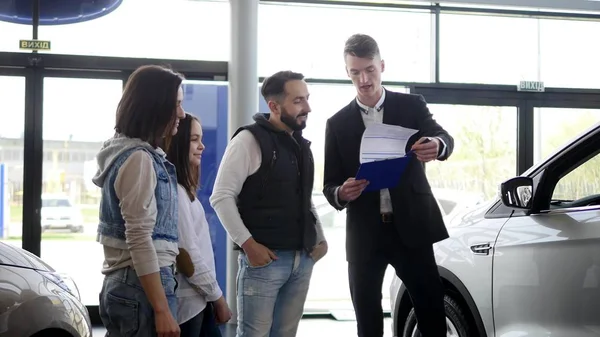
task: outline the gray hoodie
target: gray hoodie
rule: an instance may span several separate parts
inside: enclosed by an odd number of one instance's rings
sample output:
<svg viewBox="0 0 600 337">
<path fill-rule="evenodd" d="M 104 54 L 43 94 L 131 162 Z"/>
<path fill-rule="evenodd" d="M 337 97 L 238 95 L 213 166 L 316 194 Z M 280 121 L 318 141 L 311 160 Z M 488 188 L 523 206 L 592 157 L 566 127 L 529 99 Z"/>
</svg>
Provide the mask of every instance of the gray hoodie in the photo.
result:
<svg viewBox="0 0 600 337">
<path fill-rule="evenodd" d="M 130 149 L 137 147 L 144 147 L 150 150 L 154 150 L 150 144 L 139 139 L 130 138 L 123 136 L 116 136 L 104 142 L 102 147 L 96 157 L 98 165 L 98 169 L 92 180 L 95 185 L 102 188 L 107 174 L 116 158 L 121 154 Z"/>
</svg>

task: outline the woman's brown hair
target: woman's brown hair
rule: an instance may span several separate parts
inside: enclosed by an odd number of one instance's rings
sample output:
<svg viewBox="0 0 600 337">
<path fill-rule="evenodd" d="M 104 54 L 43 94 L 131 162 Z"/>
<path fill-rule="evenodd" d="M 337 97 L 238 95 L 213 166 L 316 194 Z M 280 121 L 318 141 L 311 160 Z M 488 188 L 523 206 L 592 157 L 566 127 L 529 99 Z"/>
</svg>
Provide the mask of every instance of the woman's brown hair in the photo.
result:
<svg viewBox="0 0 600 337">
<path fill-rule="evenodd" d="M 177 120 L 177 94 L 184 78 L 182 75 L 166 67 L 155 65 L 144 65 L 135 70 L 129 78 L 126 84 L 117 109 L 115 131 L 129 138 L 138 138 L 149 143 L 155 147 L 160 145 L 167 146 L 171 135 L 170 131 L 174 126 Z M 157 144 L 165 137 L 167 144 Z"/>
</svg>

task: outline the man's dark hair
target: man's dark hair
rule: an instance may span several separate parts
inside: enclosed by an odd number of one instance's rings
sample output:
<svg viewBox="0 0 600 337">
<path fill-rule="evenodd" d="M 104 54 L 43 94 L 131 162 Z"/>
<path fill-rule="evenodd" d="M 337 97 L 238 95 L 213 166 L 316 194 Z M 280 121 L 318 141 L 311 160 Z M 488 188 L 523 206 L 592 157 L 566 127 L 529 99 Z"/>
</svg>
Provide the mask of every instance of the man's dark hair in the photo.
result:
<svg viewBox="0 0 600 337">
<path fill-rule="evenodd" d="M 374 38 L 368 35 L 364 34 L 355 34 L 348 38 L 345 44 L 344 51 L 344 58 L 348 55 L 355 56 L 355 57 L 373 59 L 377 56 L 380 56 L 380 51 L 377 43 Z"/>
<path fill-rule="evenodd" d="M 115 130 L 118 133 L 130 138 L 138 138 L 149 143 L 154 147 L 158 146 L 157 142 L 163 137 L 171 138 L 170 132 L 177 118 L 177 94 L 184 78 L 183 76 L 166 67 L 154 65 L 144 65 L 134 71 L 128 80 L 117 108 Z"/>
<path fill-rule="evenodd" d="M 190 150 L 192 123 L 195 121 L 199 123 L 198 118 L 188 113 L 187 112 L 185 118 L 180 121 L 177 134 L 173 137 L 167 153 L 167 159 L 175 166 L 178 184 L 182 185 L 191 201 L 195 200 L 200 178 L 199 168 L 193 167 L 190 163 Z"/>
<path fill-rule="evenodd" d="M 265 101 L 273 100 L 280 101 L 284 99 L 286 94 L 285 89 L 285 84 L 290 81 L 295 80 L 303 80 L 305 75 L 291 71 L 279 71 L 271 76 L 264 79 L 261 89 L 261 93 Z"/>
</svg>

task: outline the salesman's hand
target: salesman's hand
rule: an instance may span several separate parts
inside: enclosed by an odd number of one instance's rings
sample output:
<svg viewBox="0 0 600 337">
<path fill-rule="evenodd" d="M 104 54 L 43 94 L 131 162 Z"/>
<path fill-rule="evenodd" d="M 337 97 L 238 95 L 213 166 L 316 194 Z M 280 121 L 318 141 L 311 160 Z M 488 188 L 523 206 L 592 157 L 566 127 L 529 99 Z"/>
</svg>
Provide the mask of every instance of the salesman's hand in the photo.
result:
<svg viewBox="0 0 600 337">
<path fill-rule="evenodd" d="M 315 246 L 310 253 L 311 258 L 316 262 L 318 261 L 326 255 L 328 250 L 328 246 L 326 241 L 322 241 Z"/>
<path fill-rule="evenodd" d="M 356 180 L 353 178 L 348 178 L 338 190 L 338 199 L 342 201 L 348 202 L 353 201 L 359 197 L 368 184 L 368 181 L 364 180 Z"/>
<path fill-rule="evenodd" d="M 425 163 L 433 160 L 437 159 L 439 151 L 440 141 L 438 138 L 426 137 L 421 137 L 411 148 L 417 157 L 417 159 Z"/>
<path fill-rule="evenodd" d="M 275 253 L 263 245 L 257 242 L 256 242 L 252 237 L 242 244 L 242 248 L 246 254 L 248 262 L 251 267 L 258 267 L 263 266 L 274 260 L 278 259 Z"/>
</svg>

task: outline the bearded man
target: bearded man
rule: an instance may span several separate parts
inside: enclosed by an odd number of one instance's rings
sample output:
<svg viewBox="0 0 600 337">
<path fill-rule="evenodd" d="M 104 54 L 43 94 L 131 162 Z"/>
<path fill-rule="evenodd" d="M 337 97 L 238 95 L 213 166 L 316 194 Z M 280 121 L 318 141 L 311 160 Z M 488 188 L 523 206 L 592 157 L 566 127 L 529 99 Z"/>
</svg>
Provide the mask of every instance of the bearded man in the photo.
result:
<svg viewBox="0 0 600 337">
<path fill-rule="evenodd" d="M 302 315 L 314 264 L 326 254 L 327 246 L 316 210 L 312 201 L 314 174 L 314 162 L 309 141 L 302 136 L 310 112 L 308 87 L 302 74 L 289 71 L 280 71 L 265 79 L 262 85 L 261 92 L 271 112 L 255 114 L 253 123 L 237 130 L 227 147 L 221 162 L 210 201 L 226 231 L 239 250 L 237 282 L 237 308 L 238 316 L 237 337 L 269 336 L 274 337 L 295 337 Z"/>
</svg>

